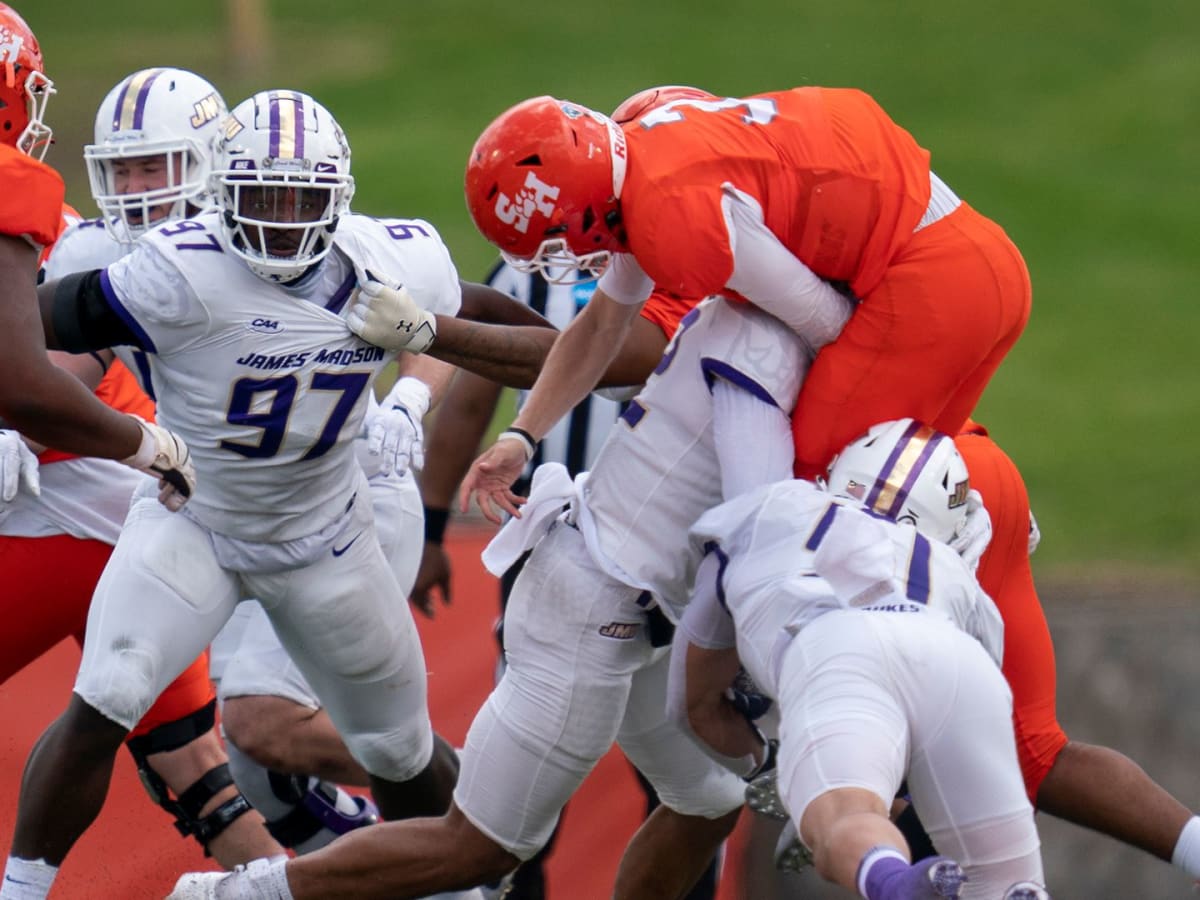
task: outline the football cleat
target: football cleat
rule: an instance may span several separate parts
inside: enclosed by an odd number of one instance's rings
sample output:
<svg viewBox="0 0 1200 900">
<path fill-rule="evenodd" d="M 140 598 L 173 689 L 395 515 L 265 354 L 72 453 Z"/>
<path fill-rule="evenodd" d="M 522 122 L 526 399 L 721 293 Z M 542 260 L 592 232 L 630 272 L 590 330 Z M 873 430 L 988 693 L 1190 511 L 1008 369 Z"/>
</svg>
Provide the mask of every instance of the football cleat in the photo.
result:
<svg viewBox="0 0 1200 900">
<path fill-rule="evenodd" d="M 745 790 L 745 798 L 747 806 L 753 811 L 770 818 L 782 821 L 789 819 L 789 813 L 778 794 L 777 775 L 776 770 L 771 770 L 759 776 L 749 783 Z"/>
<path fill-rule="evenodd" d="M 1051 900 L 1050 895 L 1043 887 L 1032 881 L 1022 881 L 1011 886 L 1004 895 L 1003 900 Z"/>
<path fill-rule="evenodd" d="M 789 820 L 785 825 L 776 844 L 773 858 L 776 869 L 786 872 L 799 873 L 813 864 L 813 857 L 811 851 L 801 842 L 795 824 Z"/>
<path fill-rule="evenodd" d="M 952 900 L 960 897 L 962 885 L 968 880 L 960 865 L 953 860 L 942 856 L 935 856 L 913 864 L 913 870 L 924 870 L 920 888 L 911 895 L 912 900 Z"/>
</svg>

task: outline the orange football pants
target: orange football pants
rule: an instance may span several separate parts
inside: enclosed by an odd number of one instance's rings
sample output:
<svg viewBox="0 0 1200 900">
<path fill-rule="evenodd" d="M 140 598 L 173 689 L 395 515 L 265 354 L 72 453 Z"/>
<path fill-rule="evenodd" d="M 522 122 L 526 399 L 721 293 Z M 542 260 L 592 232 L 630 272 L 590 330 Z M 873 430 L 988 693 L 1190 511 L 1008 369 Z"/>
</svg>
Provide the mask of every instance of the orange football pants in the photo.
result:
<svg viewBox="0 0 1200 900">
<path fill-rule="evenodd" d="M 992 522 L 993 536 L 977 570 L 978 582 L 994 600 L 1005 623 L 1003 671 L 1013 693 L 1014 725 L 1019 761 L 1029 797 L 1035 806 L 1038 789 L 1068 740 L 1056 717 L 1056 673 L 1054 651 L 1050 633 L 1034 584 L 1028 551 L 1030 524 L 1029 501 L 1025 485 L 1014 463 L 982 429 L 961 432 L 954 440 L 967 465 L 971 486 L 980 492 Z"/>
<path fill-rule="evenodd" d="M 0 593 L 0 614 L 5 624 L 0 630 L 0 684 L 68 636 L 83 644 L 89 604 L 97 581 L 114 548 L 103 542 L 62 535 L 36 538 L 0 536 L 0 570 L 4 581 Z M 175 721 L 203 708 L 216 697 L 208 672 L 207 650 L 163 692 L 129 737 L 145 734 L 161 724 Z"/>
<path fill-rule="evenodd" d="M 910 416 L 951 435 L 959 432 L 1004 356 L 1020 336 L 1030 313 L 1031 291 L 1028 273 L 1019 251 L 999 226 L 965 204 L 917 233 L 895 257 L 880 284 L 863 298 L 838 338 L 819 352 L 800 392 L 792 420 L 796 451 L 796 476 L 811 479 L 822 474 L 839 450 L 877 423 Z"/>
</svg>

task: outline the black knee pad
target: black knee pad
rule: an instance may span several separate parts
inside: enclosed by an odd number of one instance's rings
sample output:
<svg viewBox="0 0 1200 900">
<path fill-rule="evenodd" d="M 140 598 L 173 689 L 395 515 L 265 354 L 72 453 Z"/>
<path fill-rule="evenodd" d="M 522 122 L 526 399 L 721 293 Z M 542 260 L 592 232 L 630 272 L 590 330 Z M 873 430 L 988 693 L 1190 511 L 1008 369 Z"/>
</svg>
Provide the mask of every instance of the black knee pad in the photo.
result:
<svg viewBox="0 0 1200 900">
<path fill-rule="evenodd" d="M 200 812 L 215 795 L 234 783 L 227 764 L 223 763 L 210 770 L 177 797 L 173 796 L 165 781 L 149 766 L 148 757 L 154 754 L 177 750 L 212 730 L 215 724 L 215 700 L 189 716 L 160 726 L 148 733 L 128 741 L 127 745 L 135 761 L 142 784 L 153 801 L 175 817 L 175 828 L 184 836 L 193 835 L 204 848 L 208 856 L 208 843 L 253 807 L 240 792 L 222 803 L 206 816 L 201 817 Z"/>
</svg>

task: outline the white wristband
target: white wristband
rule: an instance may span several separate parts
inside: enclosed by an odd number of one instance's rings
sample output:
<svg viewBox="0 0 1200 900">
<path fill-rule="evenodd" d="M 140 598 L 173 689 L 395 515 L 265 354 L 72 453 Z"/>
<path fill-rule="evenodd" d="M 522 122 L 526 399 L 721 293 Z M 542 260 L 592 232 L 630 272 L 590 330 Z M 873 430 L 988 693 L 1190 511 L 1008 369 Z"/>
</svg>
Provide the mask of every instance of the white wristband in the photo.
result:
<svg viewBox="0 0 1200 900">
<path fill-rule="evenodd" d="M 526 462 L 530 461 L 533 457 L 536 451 L 536 443 L 531 435 L 527 432 L 521 429 L 517 429 L 513 428 L 502 432 L 498 435 L 497 440 L 510 439 L 517 440 L 523 445 Z"/>
<path fill-rule="evenodd" d="M 119 461 L 123 464 L 139 470 L 148 469 L 156 460 L 158 453 L 158 443 L 154 434 L 141 417 L 130 413 L 130 417 L 137 421 L 141 432 L 141 442 L 135 454 Z"/>
</svg>

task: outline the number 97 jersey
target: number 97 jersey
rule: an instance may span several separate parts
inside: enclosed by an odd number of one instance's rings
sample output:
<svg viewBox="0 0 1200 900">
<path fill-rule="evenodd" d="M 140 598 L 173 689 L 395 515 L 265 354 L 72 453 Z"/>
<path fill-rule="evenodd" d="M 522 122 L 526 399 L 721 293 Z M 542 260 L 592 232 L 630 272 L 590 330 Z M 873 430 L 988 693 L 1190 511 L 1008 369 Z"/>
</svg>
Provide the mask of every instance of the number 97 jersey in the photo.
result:
<svg viewBox="0 0 1200 900">
<path fill-rule="evenodd" d="M 372 382 L 393 357 L 351 333 L 344 319 L 345 304 L 363 272 L 403 284 L 424 309 L 454 316 L 461 302 L 458 277 L 445 246 L 431 225 L 417 220 L 379 220 L 357 215 L 343 217 L 334 238 L 334 252 L 290 287 L 261 279 L 228 250 L 215 212 L 207 214 L 161 227 L 144 236 L 131 254 L 106 269 L 100 278 L 109 302 L 130 327 L 149 358 L 160 423 L 181 435 L 191 448 L 199 482 L 189 513 L 209 529 L 245 541 L 284 541 L 313 534 L 341 516 L 353 492 L 358 470 L 351 444 L 361 430 Z"/>
</svg>

